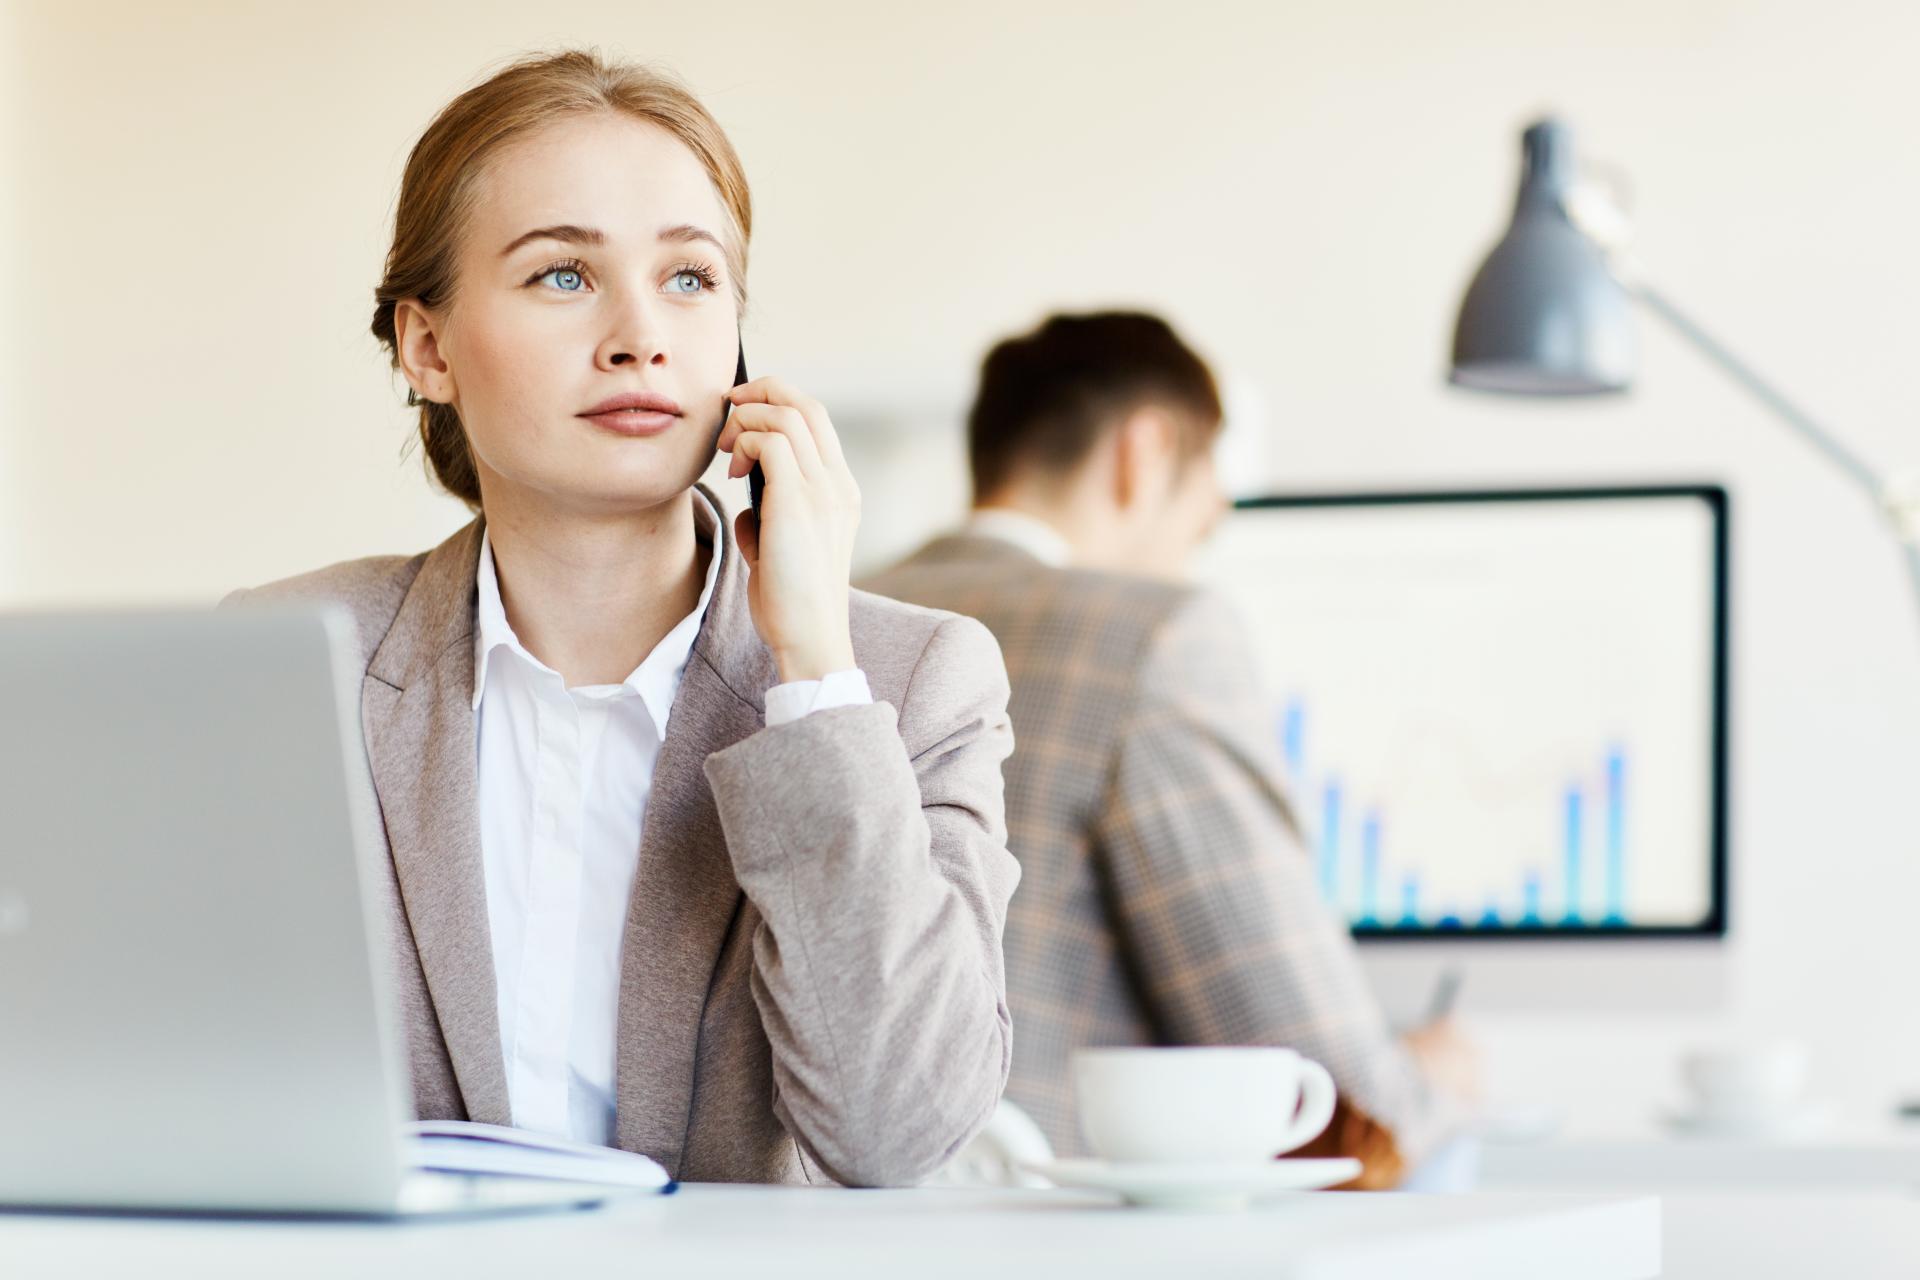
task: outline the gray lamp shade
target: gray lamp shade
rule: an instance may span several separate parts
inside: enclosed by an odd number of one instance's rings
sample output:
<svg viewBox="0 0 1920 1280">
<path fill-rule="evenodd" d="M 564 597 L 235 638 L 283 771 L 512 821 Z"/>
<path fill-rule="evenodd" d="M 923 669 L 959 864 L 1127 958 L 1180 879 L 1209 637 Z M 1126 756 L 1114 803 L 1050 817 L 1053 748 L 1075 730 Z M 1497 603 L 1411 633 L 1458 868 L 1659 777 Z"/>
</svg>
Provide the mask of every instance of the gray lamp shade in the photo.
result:
<svg viewBox="0 0 1920 1280">
<path fill-rule="evenodd" d="M 1576 173 L 1571 129 L 1556 120 L 1543 120 L 1525 130 L 1523 174 L 1512 224 L 1476 272 L 1461 306 L 1454 337 L 1450 382 L 1471 389 L 1522 395 L 1586 395 L 1625 391 L 1637 368 L 1637 334 L 1626 293 L 1609 270 L 1600 249 L 1569 220 L 1564 203 Z"/>
</svg>

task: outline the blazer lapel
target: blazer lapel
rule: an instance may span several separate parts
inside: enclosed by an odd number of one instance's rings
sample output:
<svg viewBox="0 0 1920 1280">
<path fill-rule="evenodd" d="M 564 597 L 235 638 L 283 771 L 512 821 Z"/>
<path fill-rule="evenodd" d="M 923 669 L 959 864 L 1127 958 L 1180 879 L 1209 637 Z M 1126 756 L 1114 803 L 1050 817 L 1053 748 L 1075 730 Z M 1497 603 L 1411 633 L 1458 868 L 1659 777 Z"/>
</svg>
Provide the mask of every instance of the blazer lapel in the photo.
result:
<svg viewBox="0 0 1920 1280">
<path fill-rule="evenodd" d="M 616 1073 L 617 1145 L 651 1155 L 677 1175 L 688 1129 L 701 1020 L 715 969 L 742 900 L 703 766 L 707 756 L 761 729 L 763 694 L 773 681 L 774 667 L 752 623 L 746 600 L 747 571 L 726 531 L 702 519 L 702 530 L 723 560 L 715 588 L 675 699 L 649 799 L 623 945 Z"/>
<path fill-rule="evenodd" d="M 429 554 L 371 662 L 363 688 L 363 710 L 370 760 L 406 915 L 467 1114 L 473 1120 L 506 1125 L 510 1119 L 478 824 L 476 735 L 473 708 L 473 604 L 481 525 L 477 519 Z"/>
</svg>

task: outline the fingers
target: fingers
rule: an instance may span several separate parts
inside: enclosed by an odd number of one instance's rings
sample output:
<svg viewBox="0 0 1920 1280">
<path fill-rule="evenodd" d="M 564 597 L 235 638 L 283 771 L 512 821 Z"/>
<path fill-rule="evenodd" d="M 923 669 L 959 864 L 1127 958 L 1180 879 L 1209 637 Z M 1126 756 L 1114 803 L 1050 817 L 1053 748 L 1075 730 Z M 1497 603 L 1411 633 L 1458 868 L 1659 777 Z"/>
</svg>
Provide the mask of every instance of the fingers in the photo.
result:
<svg viewBox="0 0 1920 1280">
<path fill-rule="evenodd" d="M 737 478 L 746 474 L 757 461 L 762 467 L 770 488 L 776 485 L 791 489 L 803 476 L 795 456 L 793 443 L 786 434 L 773 431 L 748 431 L 738 435 L 734 443 L 733 457 L 729 467 L 729 478 Z"/>
<path fill-rule="evenodd" d="M 786 680 L 814 678 L 852 663 L 846 611 L 852 545 L 859 515 L 859 494 L 824 408 L 780 379 L 764 378 L 733 388 L 717 447 L 731 452 L 728 476 L 737 479 L 759 466 L 766 480 L 761 509 L 740 512 L 733 529 L 743 559 L 752 568 L 749 590 L 755 625 Z"/>
<path fill-rule="evenodd" d="M 792 407 L 758 403 L 735 406 L 716 444 L 720 450 L 737 452 L 736 443 L 744 436 L 754 434 L 777 434 L 787 441 L 802 474 L 810 477 L 819 475 L 823 470 L 821 457 L 812 431 L 800 411 Z M 737 474 L 744 474 L 744 468 L 740 468 Z"/>
<path fill-rule="evenodd" d="M 765 376 L 734 387 L 729 394 L 734 406 L 758 404 L 786 407 L 797 411 L 809 430 L 817 455 L 834 465 L 843 463 L 843 454 L 837 433 L 825 408 L 820 402 L 805 394 L 784 379 L 776 376 Z"/>
</svg>

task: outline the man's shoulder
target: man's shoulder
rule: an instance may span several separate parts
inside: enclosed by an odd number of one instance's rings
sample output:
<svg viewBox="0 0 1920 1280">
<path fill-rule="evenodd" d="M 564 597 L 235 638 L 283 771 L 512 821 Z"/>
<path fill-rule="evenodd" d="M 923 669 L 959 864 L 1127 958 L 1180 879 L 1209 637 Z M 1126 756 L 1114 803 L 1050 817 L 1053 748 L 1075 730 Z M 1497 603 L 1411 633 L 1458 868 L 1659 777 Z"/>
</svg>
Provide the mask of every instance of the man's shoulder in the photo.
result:
<svg viewBox="0 0 1920 1280">
<path fill-rule="evenodd" d="M 1154 646 L 1172 622 L 1193 608 L 1207 594 L 1195 585 L 1146 575 L 1077 567 L 1048 568 L 1033 606 L 1048 628 L 1073 633 L 1097 632 L 1125 639 L 1129 645 L 1146 650 Z"/>
<path fill-rule="evenodd" d="M 948 538 L 934 543 L 894 565 L 862 579 L 861 586 L 879 594 L 981 619 L 1006 643 L 1010 633 L 1038 629 L 1055 636 L 1095 631 L 1115 640 L 1129 635 L 1144 641 L 1203 594 L 1194 586 L 1141 575 L 1070 566 L 1054 566 L 976 538 Z"/>
<path fill-rule="evenodd" d="M 1037 611 L 1031 628 L 1041 649 L 1099 656 L 1099 665 L 1125 673 L 1140 694 L 1151 695 L 1163 685 L 1215 687 L 1243 691 L 1254 686 L 1251 640 L 1237 607 L 1219 590 L 1200 584 L 1099 570 L 1059 569 L 1050 581 L 1049 602 Z"/>
</svg>

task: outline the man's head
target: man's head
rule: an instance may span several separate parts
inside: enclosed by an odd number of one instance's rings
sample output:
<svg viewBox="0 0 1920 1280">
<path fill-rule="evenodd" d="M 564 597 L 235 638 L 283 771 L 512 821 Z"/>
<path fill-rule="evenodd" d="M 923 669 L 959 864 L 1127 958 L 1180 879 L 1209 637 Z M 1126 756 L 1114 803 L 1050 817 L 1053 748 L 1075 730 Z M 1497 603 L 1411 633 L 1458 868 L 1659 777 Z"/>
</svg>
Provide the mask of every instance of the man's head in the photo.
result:
<svg viewBox="0 0 1920 1280">
<path fill-rule="evenodd" d="M 1076 564 L 1175 577 L 1225 509 L 1210 452 L 1223 418 L 1219 394 L 1207 366 L 1160 318 L 1135 311 L 1052 316 L 1033 332 L 1004 340 L 990 351 L 983 364 L 979 389 L 967 422 L 976 507 L 1010 508 L 1047 520 L 1073 544 Z"/>
</svg>

